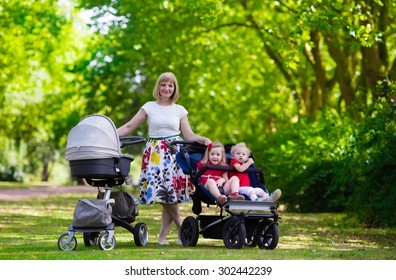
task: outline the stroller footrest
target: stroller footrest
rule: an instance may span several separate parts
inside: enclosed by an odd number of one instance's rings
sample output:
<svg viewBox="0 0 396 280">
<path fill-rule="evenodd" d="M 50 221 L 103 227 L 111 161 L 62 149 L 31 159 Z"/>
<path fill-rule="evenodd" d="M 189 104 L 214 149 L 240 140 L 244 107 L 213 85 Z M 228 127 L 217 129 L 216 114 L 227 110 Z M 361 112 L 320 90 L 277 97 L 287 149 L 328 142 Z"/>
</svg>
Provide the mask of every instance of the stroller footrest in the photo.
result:
<svg viewBox="0 0 396 280">
<path fill-rule="evenodd" d="M 276 210 L 277 204 L 276 202 L 264 202 L 244 201 L 229 201 L 222 207 L 231 211 L 235 210 L 256 211 L 271 211 Z"/>
</svg>

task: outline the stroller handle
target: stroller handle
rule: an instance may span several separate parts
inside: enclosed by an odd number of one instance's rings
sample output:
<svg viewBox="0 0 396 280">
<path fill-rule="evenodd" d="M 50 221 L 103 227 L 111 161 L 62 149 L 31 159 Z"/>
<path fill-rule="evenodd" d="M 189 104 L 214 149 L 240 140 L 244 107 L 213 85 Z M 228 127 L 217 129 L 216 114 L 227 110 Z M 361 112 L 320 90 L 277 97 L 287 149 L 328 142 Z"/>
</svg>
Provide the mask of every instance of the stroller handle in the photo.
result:
<svg viewBox="0 0 396 280">
<path fill-rule="evenodd" d="M 147 140 L 143 137 L 141 136 L 122 136 L 120 137 L 119 137 L 121 144 L 121 148 L 126 147 L 124 146 L 132 145 L 145 142 Z"/>
</svg>

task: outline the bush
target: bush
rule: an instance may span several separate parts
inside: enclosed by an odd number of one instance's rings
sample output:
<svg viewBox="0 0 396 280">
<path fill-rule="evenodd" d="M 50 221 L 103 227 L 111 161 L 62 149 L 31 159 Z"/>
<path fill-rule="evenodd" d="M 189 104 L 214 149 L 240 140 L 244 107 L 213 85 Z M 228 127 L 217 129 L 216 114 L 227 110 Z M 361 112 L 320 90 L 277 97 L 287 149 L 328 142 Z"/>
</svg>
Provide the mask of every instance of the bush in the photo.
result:
<svg viewBox="0 0 396 280">
<path fill-rule="evenodd" d="M 0 165 L 0 181 L 11 181 L 22 182 L 23 180 L 23 174 L 20 170 L 19 172 L 16 167 L 12 166 L 6 166 Z"/>
<path fill-rule="evenodd" d="M 315 120 L 305 117 L 274 135 L 268 140 L 268 149 L 264 149 L 266 158 L 264 168 L 266 172 L 267 185 L 271 191 L 276 186 L 280 186 L 283 191 L 281 201 L 287 205 L 289 209 L 306 212 L 347 211 L 350 218 L 368 226 L 384 227 L 391 227 L 396 225 L 395 207 L 396 195 L 396 129 L 395 98 L 388 95 L 394 93 L 387 88 L 386 96 L 382 95 L 368 107 L 358 110 L 360 116 L 357 121 L 355 116 L 342 115 L 328 109 L 317 115 Z"/>
<path fill-rule="evenodd" d="M 349 201 L 348 210 L 349 214 L 368 226 L 396 226 L 396 217 L 394 214 L 396 211 L 396 138 L 395 105 L 383 99 L 375 105 L 376 109 L 373 111 L 371 116 L 365 119 L 355 137 L 356 141 L 350 148 L 350 152 L 354 169 L 353 188 L 353 195 Z"/>
</svg>

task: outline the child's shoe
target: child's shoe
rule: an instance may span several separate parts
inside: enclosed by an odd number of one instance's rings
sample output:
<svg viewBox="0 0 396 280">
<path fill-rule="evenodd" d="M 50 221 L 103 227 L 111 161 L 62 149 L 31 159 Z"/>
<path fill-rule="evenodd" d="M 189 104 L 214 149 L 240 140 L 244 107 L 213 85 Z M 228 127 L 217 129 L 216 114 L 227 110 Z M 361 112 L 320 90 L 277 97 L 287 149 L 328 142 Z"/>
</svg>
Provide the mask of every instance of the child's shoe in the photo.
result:
<svg viewBox="0 0 396 280">
<path fill-rule="evenodd" d="M 224 195 L 220 195 L 217 200 L 218 203 L 222 205 L 226 202 L 227 202 L 227 197 Z"/>
<path fill-rule="evenodd" d="M 276 189 L 275 191 L 270 194 L 271 199 L 275 202 L 276 201 L 279 199 L 282 193 L 280 189 Z"/>
<path fill-rule="evenodd" d="M 237 193 L 232 193 L 228 196 L 230 200 L 245 200 L 245 197 L 244 196 Z"/>
</svg>

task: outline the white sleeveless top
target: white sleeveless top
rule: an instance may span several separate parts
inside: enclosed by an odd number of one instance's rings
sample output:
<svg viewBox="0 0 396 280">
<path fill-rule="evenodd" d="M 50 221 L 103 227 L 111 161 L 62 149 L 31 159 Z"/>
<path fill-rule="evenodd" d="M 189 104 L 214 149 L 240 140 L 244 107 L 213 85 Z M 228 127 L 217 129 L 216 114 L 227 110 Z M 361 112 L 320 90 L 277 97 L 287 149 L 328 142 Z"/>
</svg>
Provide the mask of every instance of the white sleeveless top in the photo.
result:
<svg viewBox="0 0 396 280">
<path fill-rule="evenodd" d="M 149 129 L 148 132 L 150 138 L 162 138 L 171 136 L 175 136 L 180 134 L 180 120 L 189 113 L 182 105 L 175 104 L 167 106 L 160 105 L 154 101 L 149 101 L 141 107 L 147 114 L 147 121 Z"/>
</svg>

